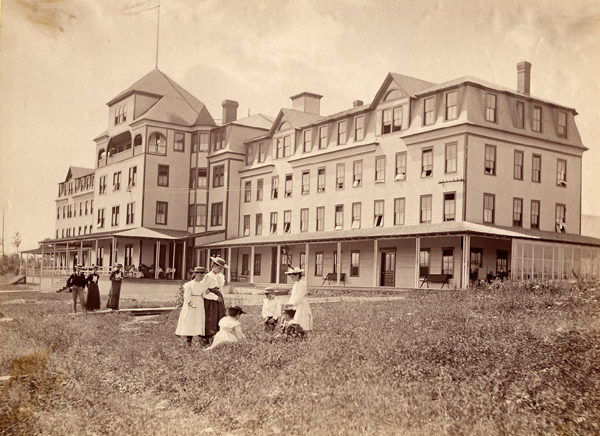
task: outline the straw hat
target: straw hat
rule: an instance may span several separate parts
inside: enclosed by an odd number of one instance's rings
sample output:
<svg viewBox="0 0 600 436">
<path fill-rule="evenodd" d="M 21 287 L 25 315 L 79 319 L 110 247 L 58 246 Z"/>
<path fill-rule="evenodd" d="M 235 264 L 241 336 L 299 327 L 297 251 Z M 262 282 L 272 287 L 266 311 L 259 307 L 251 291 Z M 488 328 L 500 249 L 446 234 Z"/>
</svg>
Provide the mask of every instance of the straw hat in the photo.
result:
<svg viewBox="0 0 600 436">
<path fill-rule="evenodd" d="M 305 272 L 304 271 L 304 270 L 298 267 L 294 267 L 296 268 L 290 268 L 283 274 L 289 275 L 296 274 L 300 275 Z"/>
<path fill-rule="evenodd" d="M 224 268 L 228 268 L 228 265 L 227 265 L 225 260 L 222 258 L 218 256 L 214 257 L 210 257 L 210 260 L 215 264 L 219 266 Z"/>
<path fill-rule="evenodd" d="M 206 268 L 205 268 L 201 266 L 198 266 L 194 268 L 193 272 L 196 273 L 206 273 Z"/>
</svg>

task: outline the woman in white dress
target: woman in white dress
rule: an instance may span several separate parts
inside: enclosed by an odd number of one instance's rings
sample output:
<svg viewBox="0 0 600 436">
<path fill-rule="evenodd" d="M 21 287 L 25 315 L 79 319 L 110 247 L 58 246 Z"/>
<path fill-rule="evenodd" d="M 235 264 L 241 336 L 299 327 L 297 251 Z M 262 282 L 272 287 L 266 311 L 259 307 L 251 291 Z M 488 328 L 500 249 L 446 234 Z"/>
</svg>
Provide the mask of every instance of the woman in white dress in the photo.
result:
<svg viewBox="0 0 600 436">
<path fill-rule="evenodd" d="M 184 293 L 183 303 L 178 322 L 177 328 L 175 334 L 181 336 L 185 336 L 187 340 L 187 345 L 191 346 L 193 336 L 204 336 L 205 332 L 205 322 L 204 299 L 211 299 L 215 300 L 218 298 L 214 293 L 209 292 L 204 279 L 206 271 L 204 267 L 196 267 L 194 270 L 194 279 L 188 282 L 183 285 Z"/>
<path fill-rule="evenodd" d="M 296 311 L 292 322 L 300 325 L 304 331 L 312 330 L 313 326 L 312 312 L 307 300 L 307 295 L 308 291 L 306 278 L 304 276 L 304 270 L 297 268 L 292 268 L 284 273 L 294 282 L 290 297 L 286 307 L 292 308 Z"/>
<path fill-rule="evenodd" d="M 241 324 L 239 320 L 242 314 L 246 312 L 239 306 L 233 306 L 228 309 L 228 316 L 222 318 L 219 322 L 219 330 L 214 337 L 212 345 L 204 350 L 206 351 L 211 350 L 220 345 L 226 343 L 230 343 L 239 342 L 245 340 L 245 336 L 242 331 Z"/>
</svg>

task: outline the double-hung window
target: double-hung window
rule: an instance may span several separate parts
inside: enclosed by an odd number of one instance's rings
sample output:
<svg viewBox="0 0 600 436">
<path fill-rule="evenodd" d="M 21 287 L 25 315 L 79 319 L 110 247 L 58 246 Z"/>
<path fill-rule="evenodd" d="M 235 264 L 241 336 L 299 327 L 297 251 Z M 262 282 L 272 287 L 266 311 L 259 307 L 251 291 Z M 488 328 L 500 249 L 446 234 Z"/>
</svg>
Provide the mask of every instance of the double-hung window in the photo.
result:
<svg viewBox="0 0 600 436">
<path fill-rule="evenodd" d="M 483 216 L 483 223 L 494 223 L 495 217 L 495 194 L 484 193 Z"/>
<path fill-rule="evenodd" d="M 422 151 L 422 166 L 421 177 L 428 177 L 432 176 L 433 172 L 433 149 L 429 148 Z"/>
<path fill-rule="evenodd" d="M 432 219 L 432 195 L 422 195 L 420 198 L 420 223 L 430 223 Z"/>
<path fill-rule="evenodd" d="M 523 163 L 524 155 L 523 151 L 515 150 L 514 155 L 514 167 L 513 176 L 515 180 L 523 180 Z"/>
<path fill-rule="evenodd" d="M 271 212 L 270 215 L 270 234 L 276 234 L 277 232 L 277 212 Z"/>
<path fill-rule="evenodd" d="M 320 168 L 318 169 L 317 186 L 317 192 L 324 192 L 325 190 L 325 168 Z"/>
<path fill-rule="evenodd" d="M 309 170 L 306 170 L 302 172 L 302 192 L 301 190 L 302 195 L 306 195 L 309 194 L 310 190 L 310 174 Z"/>
<path fill-rule="evenodd" d="M 406 180 L 407 160 L 407 152 L 400 152 L 396 153 L 395 166 L 395 181 L 401 181 Z"/>
<path fill-rule="evenodd" d="M 342 120 L 337 122 L 337 145 L 342 145 L 346 143 L 347 139 L 347 122 L 346 120 Z"/>
<path fill-rule="evenodd" d="M 292 185 L 292 174 L 287 174 L 285 177 L 285 188 L 284 197 L 287 198 L 291 197 L 293 188 Z"/>
<path fill-rule="evenodd" d="M 567 135 L 567 113 L 562 111 L 558 111 L 557 126 L 557 135 L 561 137 L 566 137 Z"/>
<path fill-rule="evenodd" d="M 533 106 L 532 117 L 532 130 L 537 132 L 541 132 L 542 130 L 542 107 L 540 106 L 535 105 Z"/>
<path fill-rule="evenodd" d="M 277 176 L 272 176 L 271 183 L 271 199 L 277 199 L 278 197 L 278 193 L 279 177 Z"/>
<path fill-rule="evenodd" d="M 377 183 L 381 183 L 385 181 L 385 156 L 378 156 L 380 157 L 376 157 L 375 164 L 375 182 Z"/>
<path fill-rule="evenodd" d="M 523 223 L 523 199 L 521 198 L 515 198 L 517 197 L 513 198 L 513 226 L 520 227 L 522 227 Z"/>
<path fill-rule="evenodd" d="M 258 201 L 262 201 L 263 199 L 264 182 L 262 178 L 257 180 L 257 184 L 256 199 Z"/>
<path fill-rule="evenodd" d="M 303 152 L 308 152 L 311 150 L 312 146 L 311 140 L 312 134 L 312 129 L 308 129 L 303 131 Z"/>
<path fill-rule="evenodd" d="M 291 210 L 286 210 L 285 212 L 284 210 L 283 229 L 283 233 L 290 233 L 291 231 Z"/>
<path fill-rule="evenodd" d="M 542 158 L 541 155 L 534 154 L 532 157 L 532 181 L 537 183 L 541 183 L 541 169 L 542 161 L 541 163 Z"/>
<path fill-rule="evenodd" d="M 302 208 L 300 211 L 300 232 L 307 232 L 308 230 L 309 209 L 307 208 Z"/>
<path fill-rule="evenodd" d="M 323 149 L 327 147 L 327 125 L 324 125 L 319 127 L 319 134 L 318 147 L 319 149 Z"/>
<path fill-rule="evenodd" d="M 452 120 L 458 118 L 457 103 L 457 91 L 451 91 L 446 93 L 446 97 L 445 120 Z"/>
<path fill-rule="evenodd" d="M 252 193 L 251 186 L 251 181 L 246 181 L 244 187 L 244 201 L 245 203 L 249 203 L 251 200 L 251 191 Z"/>
<path fill-rule="evenodd" d="M 220 187 L 224 186 L 224 165 L 220 165 L 213 168 L 213 187 Z"/>
<path fill-rule="evenodd" d="M 384 219 L 384 200 L 375 200 L 374 203 L 374 216 L 373 227 L 383 227 Z"/>
<path fill-rule="evenodd" d="M 345 181 L 345 167 L 344 163 L 340 163 L 336 165 L 336 190 L 339 190 L 344 189 Z"/>
<path fill-rule="evenodd" d="M 362 186 L 362 160 L 358 161 L 354 161 L 353 164 L 353 182 L 352 186 L 354 187 L 358 187 Z"/>
<path fill-rule="evenodd" d="M 444 215 L 443 217 L 444 221 L 454 221 L 456 212 L 455 197 L 455 193 L 444 193 L 444 205 L 443 203 L 444 211 Z"/>
<path fill-rule="evenodd" d="M 343 205 L 336 205 L 335 208 L 335 230 L 339 230 L 343 229 Z"/>
<path fill-rule="evenodd" d="M 557 173 L 556 182 L 557 186 L 567 187 L 567 161 L 563 159 L 558 159 L 557 162 Z"/>
<path fill-rule="evenodd" d="M 485 145 L 484 173 L 487 175 L 496 175 L 496 146 L 490 145 Z"/>
<path fill-rule="evenodd" d="M 354 202 L 356 203 L 352 203 L 352 223 L 351 228 L 354 229 L 360 229 L 361 225 L 361 203 L 359 202 Z"/>
<path fill-rule="evenodd" d="M 394 225 L 404 225 L 405 221 L 405 198 L 403 197 L 401 198 L 395 198 L 394 201 Z"/>
<path fill-rule="evenodd" d="M 354 119 L 354 141 L 360 141 L 364 139 L 364 115 L 359 115 L 361 116 L 356 116 Z"/>
<path fill-rule="evenodd" d="M 497 110 L 497 95 L 488 93 L 486 96 L 486 108 L 485 117 L 486 121 L 496 122 Z"/>
<path fill-rule="evenodd" d="M 455 173 L 457 170 L 457 143 L 450 143 L 445 145 L 445 173 Z"/>
<path fill-rule="evenodd" d="M 435 121 L 435 97 L 429 97 L 424 100 L 424 125 L 430 125 L 434 123 Z"/>
<path fill-rule="evenodd" d="M 538 200 L 531 200 L 531 206 L 530 227 L 532 228 L 539 229 L 540 225 L 540 201 Z"/>
<path fill-rule="evenodd" d="M 316 212 L 316 231 L 323 231 L 324 229 L 325 209 L 322 205 L 321 207 L 317 207 Z"/>
</svg>

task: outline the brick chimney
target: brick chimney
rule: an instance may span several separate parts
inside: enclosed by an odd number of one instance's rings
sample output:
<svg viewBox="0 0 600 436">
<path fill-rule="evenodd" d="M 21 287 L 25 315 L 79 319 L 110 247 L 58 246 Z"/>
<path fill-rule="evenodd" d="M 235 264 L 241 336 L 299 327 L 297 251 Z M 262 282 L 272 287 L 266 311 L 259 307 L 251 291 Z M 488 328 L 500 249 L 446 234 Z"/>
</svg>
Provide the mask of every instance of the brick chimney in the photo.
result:
<svg viewBox="0 0 600 436">
<path fill-rule="evenodd" d="M 530 83 L 531 63 L 526 61 L 522 61 L 517 64 L 517 78 L 518 80 L 517 85 L 517 89 L 519 93 L 526 95 L 530 95 Z"/>
<path fill-rule="evenodd" d="M 237 120 L 237 109 L 239 105 L 237 101 L 231 100 L 224 100 L 222 103 L 222 124 L 226 124 Z"/>
<path fill-rule="evenodd" d="M 292 104 L 292 109 L 315 114 L 320 115 L 320 100 L 323 96 L 316 94 L 308 92 L 304 92 L 290 97 Z"/>
<path fill-rule="evenodd" d="M 353 103 L 353 107 L 358 107 L 364 105 L 364 102 L 361 100 L 354 100 Z"/>
</svg>

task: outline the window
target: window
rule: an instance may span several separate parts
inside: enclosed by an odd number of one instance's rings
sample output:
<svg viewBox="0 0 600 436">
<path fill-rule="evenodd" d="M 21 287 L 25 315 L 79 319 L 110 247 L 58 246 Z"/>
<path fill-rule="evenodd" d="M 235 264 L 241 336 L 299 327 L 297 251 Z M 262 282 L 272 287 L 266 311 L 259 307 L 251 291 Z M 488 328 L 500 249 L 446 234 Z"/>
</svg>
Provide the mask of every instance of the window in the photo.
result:
<svg viewBox="0 0 600 436">
<path fill-rule="evenodd" d="M 312 130 L 308 129 L 303 131 L 303 152 L 307 152 L 311 151 L 312 147 Z"/>
<path fill-rule="evenodd" d="M 493 94 L 486 94 L 486 108 L 485 117 L 486 121 L 496 122 L 496 116 L 497 96 Z"/>
<path fill-rule="evenodd" d="M 275 156 L 276 158 L 280 158 L 283 157 L 284 153 L 283 146 L 284 145 L 282 137 L 276 139 L 276 145 Z"/>
<path fill-rule="evenodd" d="M 557 186 L 567 187 L 567 161 L 562 159 L 558 159 L 557 162 L 557 175 L 556 182 Z"/>
<path fill-rule="evenodd" d="M 394 201 L 394 225 L 404 225 L 405 221 L 405 198 L 395 198 Z"/>
<path fill-rule="evenodd" d="M 58 207 L 57 210 L 57 219 L 60 219 L 60 207 Z"/>
<path fill-rule="evenodd" d="M 327 147 L 327 125 L 325 125 L 319 127 L 319 138 L 318 145 L 319 149 L 323 149 Z"/>
<path fill-rule="evenodd" d="M 339 190 L 344 189 L 345 181 L 345 165 L 342 163 L 340 163 L 336 165 L 336 189 Z"/>
<path fill-rule="evenodd" d="M 270 215 L 270 234 L 276 234 L 277 232 L 277 212 L 271 212 Z"/>
<path fill-rule="evenodd" d="M 309 193 L 310 187 L 310 174 L 308 170 L 306 170 L 302 172 L 302 195 L 305 195 Z"/>
<path fill-rule="evenodd" d="M 264 183 L 262 178 L 257 180 L 257 184 L 256 199 L 258 201 L 262 201 L 263 199 L 263 187 Z"/>
<path fill-rule="evenodd" d="M 251 181 L 246 181 L 244 185 L 244 201 L 245 203 L 249 203 L 251 200 L 251 189 L 252 189 L 251 185 Z"/>
<path fill-rule="evenodd" d="M 292 155 L 291 150 L 291 137 L 290 135 L 283 137 L 283 142 L 284 152 L 283 156 L 287 157 Z"/>
<path fill-rule="evenodd" d="M 131 187 L 136 186 L 137 180 L 137 166 L 135 166 L 129 168 L 128 181 L 128 187 Z"/>
<path fill-rule="evenodd" d="M 131 202 L 127 204 L 126 215 L 126 224 L 132 224 L 134 223 L 135 203 L 136 202 Z"/>
<path fill-rule="evenodd" d="M 337 126 L 337 145 L 342 145 L 346 143 L 347 139 L 347 124 L 346 120 L 341 120 L 343 121 L 338 121 Z"/>
<path fill-rule="evenodd" d="M 392 115 L 393 117 L 392 132 L 399 131 L 402 129 L 403 110 L 403 106 L 398 106 L 393 108 L 393 113 Z"/>
<path fill-rule="evenodd" d="M 566 221 L 566 206 L 563 204 L 556 204 L 555 209 L 555 221 L 556 223 L 564 226 L 564 224 Z"/>
<path fill-rule="evenodd" d="M 428 177 L 432 176 L 433 172 L 433 149 L 429 148 L 431 149 L 426 149 L 422 151 L 422 166 L 421 177 Z"/>
<path fill-rule="evenodd" d="M 514 155 L 514 168 L 513 175 L 514 179 L 519 180 L 523 180 L 523 163 L 524 155 L 523 151 L 515 150 Z"/>
<path fill-rule="evenodd" d="M 351 251 L 351 257 L 350 276 L 353 277 L 357 277 L 359 276 L 360 256 L 360 251 Z"/>
<path fill-rule="evenodd" d="M 352 204 L 352 223 L 351 228 L 354 229 L 360 229 L 361 225 L 361 204 L 360 202 L 356 202 Z"/>
<path fill-rule="evenodd" d="M 93 214 L 93 200 L 90 200 L 90 214 Z"/>
<path fill-rule="evenodd" d="M 197 168 L 191 168 L 190 170 L 189 185 L 189 189 L 194 189 L 196 188 L 197 178 Z"/>
<path fill-rule="evenodd" d="M 323 276 L 323 253 L 321 252 L 317 252 L 319 253 L 315 253 L 315 276 Z"/>
<path fill-rule="evenodd" d="M 168 212 L 168 202 L 158 201 L 156 203 L 156 213 L 155 222 L 156 224 L 165 225 L 167 224 Z"/>
<path fill-rule="evenodd" d="M 531 208 L 530 227 L 532 228 L 539 229 L 540 223 L 539 219 L 540 215 L 540 201 L 538 200 L 532 200 L 531 203 Z"/>
<path fill-rule="evenodd" d="M 97 228 L 104 228 L 105 218 L 105 209 L 103 208 L 97 210 Z"/>
<path fill-rule="evenodd" d="M 209 134 L 207 133 L 199 133 L 199 151 L 202 152 L 208 152 L 209 150 Z"/>
<path fill-rule="evenodd" d="M 198 151 L 199 147 L 199 133 L 197 132 L 195 132 L 191 134 L 191 151 L 192 153 L 196 153 Z"/>
<path fill-rule="evenodd" d="M 255 235 L 262 235 L 262 214 L 260 213 L 258 214 L 256 214 L 255 225 Z"/>
<path fill-rule="evenodd" d="M 339 230 L 343 229 L 343 205 L 336 205 L 335 208 L 335 230 Z"/>
<path fill-rule="evenodd" d="M 522 227 L 523 221 L 522 217 L 523 215 L 523 199 L 519 198 L 513 198 L 513 226 Z"/>
<path fill-rule="evenodd" d="M 224 186 L 224 165 L 220 165 L 215 167 L 214 166 L 213 175 L 213 187 L 220 187 Z"/>
<path fill-rule="evenodd" d="M 215 131 L 213 134 L 213 147 L 214 151 L 220 150 L 225 148 L 225 133 L 222 129 L 221 131 Z"/>
<path fill-rule="evenodd" d="M 242 261 L 241 274 L 245 276 L 249 275 L 249 254 L 246 253 L 242 255 Z"/>
<path fill-rule="evenodd" d="M 287 174 L 285 177 L 285 190 L 284 194 L 285 198 L 288 198 L 292 196 L 292 174 Z"/>
<path fill-rule="evenodd" d="M 375 182 L 377 183 L 381 183 L 385 181 L 385 156 L 380 156 L 375 158 Z"/>
<path fill-rule="evenodd" d="M 112 209 L 111 222 L 111 226 L 118 226 L 119 224 L 119 220 L 120 206 L 113 206 Z"/>
<path fill-rule="evenodd" d="M 265 161 L 266 157 L 265 150 L 265 146 L 264 142 L 260 142 L 259 145 L 258 162 L 261 163 Z"/>
<path fill-rule="evenodd" d="M 213 203 L 211 206 L 211 226 L 219 226 L 223 224 L 223 203 L 221 202 L 216 202 L 218 203 Z"/>
<path fill-rule="evenodd" d="M 358 161 L 354 161 L 353 164 L 353 187 L 358 187 L 362 186 L 362 160 Z"/>
<path fill-rule="evenodd" d="M 450 143 L 445 145 L 445 173 L 453 173 L 457 171 L 457 143 Z"/>
<path fill-rule="evenodd" d="M 485 148 L 484 171 L 485 175 L 496 175 L 496 146 L 490 145 L 486 145 Z"/>
<path fill-rule="evenodd" d="M 199 188 L 206 188 L 208 184 L 208 170 L 205 168 L 198 168 L 198 183 L 196 186 Z"/>
<path fill-rule="evenodd" d="M 304 252 L 300 252 L 300 261 L 299 259 L 300 268 L 306 271 L 306 253 Z"/>
<path fill-rule="evenodd" d="M 79 216 L 82 216 L 83 215 L 82 210 L 83 212 L 83 202 L 80 202 L 79 205 Z"/>
<path fill-rule="evenodd" d="M 117 191 L 120 190 L 121 176 L 121 172 L 119 171 L 114 173 L 113 174 L 113 191 Z"/>
<path fill-rule="evenodd" d="M 278 187 L 279 177 L 277 176 L 272 176 L 271 183 L 271 199 L 277 199 L 278 197 Z"/>
<path fill-rule="evenodd" d="M 284 233 L 290 233 L 291 231 L 291 210 L 287 210 L 285 211 L 284 212 L 283 232 Z"/>
<path fill-rule="evenodd" d="M 325 208 L 323 207 L 317 207 L 316 212 L 316 231 L 323 231 L 324 229 Z"/>
<path fill-rule="evenodd" d="M 81 231 L 82 227 L 80 225 L 78 228 L 78 235 L 81 235 Z"/>
<path fill-rule="evenodd" d="M 356 116 L 354 119 L 354 141 L 360 141 L 364 139 L 364 117 L 365 116 L 361 115 L 360 116 Z"/>
<path fill-rule="evenodd" d="M 455 221 L 455 208 L 456 210 L 455 201 L 455 193 L 444 193 L 444 203 L 443 207 L 444 213 L 444 218 L 443 216 L 444 221 Z"/>
<path fill-rule="evenodd" d="M 406 170 L 407 152 L 396 153 L 395 166 L 395 181 L 402 181 L 406 179 Z"/>
<path fill-rule="evenodd" d="M 435 97 L 429 97 L 431 98 L 426 98 L 424 101 L 424 125 L 430 125 L 434 123 L 435 119 Z"/>
<path fill-rule="evenodd" d="M 383 227 L 384 217 L 384 200 L 375 200 L 374 203 L 374 218 L 373 227 Z"/>
<path fill-rule="evenodd" d="M 317 190 L 317 192 L 324 192 L 325 190 L 325 168 L 319 168 L 318 171 Z"/>
<path fill-rule="evenodd" d="M 443 248 L 442 251 L 442 274 L 447 274 L 451 277 L 453 276 L 454 268 L 453 248 Z"/>
<path fill-rule="evenodd" d="M 307 232 L 308 230 L 308 214 L 309 210 L 306 208 L 304 208 L 300 210 L 300 232 Z"/>
<path fill-rule="evenodd" d="M 537 132 L 541 132 L 542 130 L 542 110 L 541 106 L 538 106 L 534 105 L 533 107 L 532 120 L 532 130 Z"/>
<path fill-rule="evenodd" d="M 420 198 L 420 223 L 430 223 L 432 218 L 432 195 L 422 195 Z"/>
<path fill-rule="evenodd" d="M 166 137 L 162 133 L 154 132 L 150 134 L 148 141 L 148 152 L 150 153 L 157 154 L 166 155 L 166 143 L 167 145 Z"/>
<path fill-rule="evenodd" d="M 158 169 L 157 184 L 159 186 L 168 187 L 169 185 L 169 166 L 167 165 L 158 165 Z"/>
<path fill-rule="evenodd" d="M 520 128 L 524 128 L 525 126 L 525 115 L 524 102 L 520 101 L 516 101 L 516 127 Z"/>
<path fill-rule="evenodd" d="M 452 91 L 447 93 L 446 94 L 446 99 L 445 120 L 451 120 L 458 118 L 457 103 L 457 91 Z"/>
<path fill-rule="evenodd" d="M 185 145 L 184 137 L 185 139 L 184 133 L 180 132 L 175 132 L 174 135 L 174 139 L 173 150 L 177 152 L 184 152 L 185 150 Z"/>
<path fill-rule="evenodd" d="M 541 159 L 542 159 L 541 155 L 534 154 L 532 158 L 532 181 L 535 182 L 540 183 L 541 181 Z"/>
<path fill-rule="evenodd" d="M 262 254 L 258 253 L 254 255 L 254 275 L 256 276 L 260 276 L 261 274 L 261 255 Z"/>
<path fill-rule="evenodd" d="M 250 215 L 244 215 L 243 220 L 243 236 L 250 236 Z"/>
<path fill-rule="evenodd" d="M 429 274 L 430 254 L 430 249 L 421 249 L 419 253 L 419 275 L 420 277 L 424 277 L 428 275 Z"/>
<path fill-rule="evenodd" d="M 495 195 L 493 194 L 484 193 L 483 216 L 483 223 L 494 223 L 495 215 Z"/>
<path fill-rule="evenodd" d="M 567 116 L 566 112 L 560 111 L 558 112 L 557 127 L 557 135 L 562 137 L 566 137 L 567 135 Z"/>
<path fill-rule="evenodd" d="M 389 109 L 383 110 L 382 115 L 382 120 L 381 133 L 384 134 L 390 133 L 392 130 L 393 118 L 392 110 L 391 108 Z"/>
<path fill-rule="evenodd" d="M 190 227 L 194 226 L 195 218 L 195 206 L 194 204 L 190 204 L 189 206 L 188 204 L 188 224 L 187 222 L 188 227 Z"/>
<path fill-rule="evenodd" d="M 252 145 L 247 145 L 246 154 L 246 165 L 251 165 L 253 162 L 253 150 Z"/>
<path fill-rule="evenodd" d="M 206 225 L 206 218 L 207 208 L 206 204 L 196 204 L 196 215 L 195 220 L 196 218 L 195 225 L 198 227 L 205 227 Z"/>
</svg>

